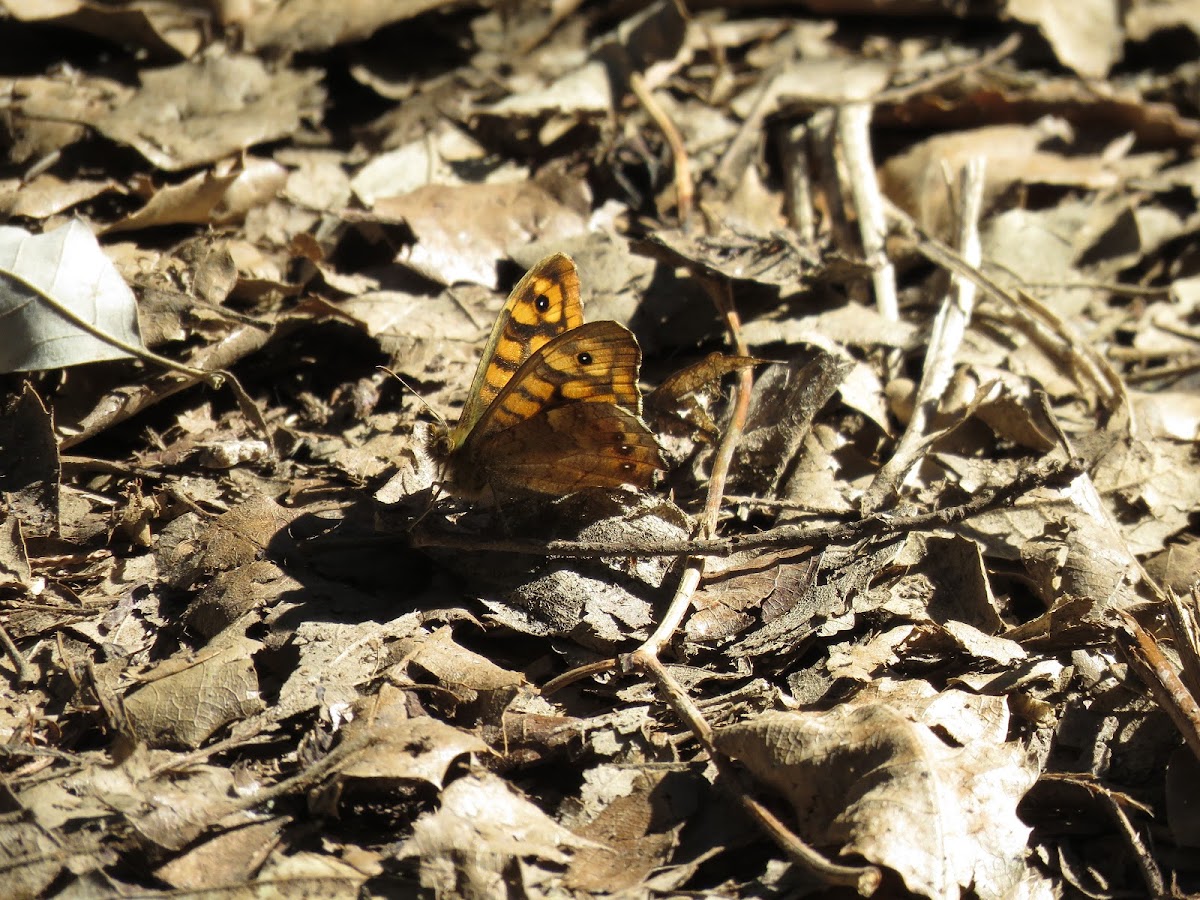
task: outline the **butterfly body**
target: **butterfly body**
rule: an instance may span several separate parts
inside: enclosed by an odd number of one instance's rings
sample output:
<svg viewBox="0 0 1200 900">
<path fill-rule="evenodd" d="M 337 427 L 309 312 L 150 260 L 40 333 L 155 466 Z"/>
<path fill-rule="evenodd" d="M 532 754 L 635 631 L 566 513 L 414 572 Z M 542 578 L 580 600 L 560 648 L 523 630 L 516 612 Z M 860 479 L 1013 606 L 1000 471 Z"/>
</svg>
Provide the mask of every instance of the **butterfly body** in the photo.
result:
<svg viewBox="0 0 1200 900">
<path fill-rule="evenodd" d="M 557 253 L 534 266 L 512 291 L 493 328 L 460 420 L 447 436 L 448 475 L 457 492 L 476 495 L 488 488 L 506 493 L 526 492 L 559 495 L 590 487 L 649 486 L 655 470 L 664 468 L 658 444 L 640 417 L 641 397 L 637 379 L 642 355 L 633 334 L 616 322 L 604 321 L 584 324 L 577 271 L 569 257 Z"/>
</svg>

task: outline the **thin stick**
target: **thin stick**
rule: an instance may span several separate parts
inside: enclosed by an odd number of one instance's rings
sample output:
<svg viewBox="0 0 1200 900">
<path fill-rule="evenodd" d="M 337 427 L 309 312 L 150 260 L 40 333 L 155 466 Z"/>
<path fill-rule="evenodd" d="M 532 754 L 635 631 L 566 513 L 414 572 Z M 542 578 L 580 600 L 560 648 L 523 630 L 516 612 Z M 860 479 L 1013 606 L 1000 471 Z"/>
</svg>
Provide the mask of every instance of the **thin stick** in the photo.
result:
<svg viewBox="0 0 1200 900">
<path fill-rule="evenodd" d="M 975 282 L 981 291 L 1017 315 L 1020 320 L 1033 326 L 1030 337 L 1061 349 L 1080 363 L 1088 378 L 1107 403 L 1122 406 L 1130 423 L 1134 421 L 1132 406 L 1122 380 L 1103 357 L 1088 342 L 1078 339 L 1063 319 L 1026 293 L 1017 298 L 976 267 L 970 266 L 960 255 L 924 230 L 904 211 L 885 200 L 888 215 L 913 238 L 915 248 L 930 261 Z"/>
<path fill-rule="evenodd" d="M 1125 811 L 1109 791 L 1099 795 L 1099 799 L 1107 808 L 1131 847 L 1147 889 L 1147 896 L 1156 897 L 1164 897 L 1169 896 L 1165 889 L 1165 883 L 1161 872 L 1151 852 L 1147 850 L 1145 843 L 1126 815 Z"/>
<path fill-rule="evenodd" d="M 959 80 L 964 76 L 991 66 L 1015 52 L 1021 44 L 1021 36 L 1013 33 L 994 49 L 983 54 L 977 59 L 941 70 L 927 77 L 907 85 L 886 90 L 874 96 L 871 101 L 877 106 L 900 104 L 913 97 L 928 93 L 943 85 Z"/>
<path fill-rule="evenodd" d="M 109 345 L 121 350 L 130 356 L 154 363 L 162 367 L 208 383 L 214 389 L 222 386 L 225 373 L 199 370 L 154 353 L 148 349 L 130 344 L 104 331 L 86 320 L 35 285 L 13 272 L 8 272 L 6 278 L 21 285 L 37 296 L 40 303 L 52 309 L 55 313 L 86 333 Z"/>
<path fill-rule="evenodd" d="M 1181 682 L 1172 665 L 1158 647 L 1154 638 L 1143 630 L 1131 614 L 1121 612 L 1122 625 L 1115 629 L 1118 647 L 1129 666 L 1149 689 L 1158 704 L 1169 716 L 1196 759 L 1200 762 L 1200 705 Z"/>
<path fill-rule="evenodd" d="M 754 154 L 758 153 L 766 117 L 775 110 L 780 90 L 779 76 L 784 70 L 789 60 L 785 59 L 777 63 L 760 77 L 756 95 L 737 132 L 727 146 L 721 158 L 713 168 L 711 175 L 719 192 L 726 197 L 733 193 L 749 165 Z"/>
<path fill-rule="evenodd" d="M 1035 488 L 1063 489 L 1085 471 L 1082 461 L 1046 461 L 1023 470 L 1012 482 L 992 490 L 978 493 L 962 505 L 911 515 L 879 513 L 854 521 L 813 528 L 802 525 L 780 526 L 761 533 L 721 538 L 652 542 L 551 541 L 514 539 L 481 541 L 478 536 L 448 533 L 413 532 L 411 538 L 413 547 L 491 551 L 544 557 L 587 558 L 642 556 L 705 556 L 728 557 L 738 553 L 764 550 L 805 551 L 814 546 L 852 543 L 871 536 L 949 526 L 990 510 L 1015 506 L 1018 499 Z M 1042 500 L 1037 503 L 1059 502 L 1074 506 L 1070 498 L 1059 501 Z"/>
<path fill-rule="evenodd" d="M 1167 617 L 1175 638 L 1175 645 L 1182 664 L 1181 679 L 1193 697 L 1200 698 L 1200 628 L 1197 621 L 1197 611 L 1200 607 L 1200 589 L 1193 587 L 1188 598 L 1188 602 L 1171 590 L 1165 590 Z"/>
<path fill-rule="evenodd" d="M 786 202 L 785 206 L 791 227 L 796 233 L 797 241 L 804 246 L 812 246 L 815 241 L 816 227 L 812 197 L 811 175 L 808 157 L 809 131 L 807 125 L 797 125 L 785 131 L 781 129 L 778 143 L 786 187 Z"/>
<path fill-rule="evenodd" d="M 699 522 L 698 535 L 709 540 L 715 534 L 726 483 L 734 452 L 743 431 L 748 414 L 753 383 L 752 371 L 747 368 L 739 371 L 739 382 L 734 391 L 733 411 L 715 455 L 709 480 L 705 506 Z M 675 634 L 692 605 L 692 599 L 703 575 L 706 560 L 701 556 L 693 556 L 687 560 L 678 586 L 666 613 L 652 635 L 634 652 L 634 656 L 657 657 L 662 648 Z M 705 284 L 726 321 L 726 326 L 738 355 L 749 355 L 742 335 L 740 319 L 733 303 L 729 282 L 706 280 Z"/>
<path fill-rule="evenodd" d="M 950 288 L 934 321 L 928 346 L 921 380 L 915 397 L 913 414 L 891 457 L 878 471 L 862 497 L 860 508 L 865 512 L 874 512 L 894 496 L 905 476 L 920 460 L 930 444 L 928 428 L 954 371 L 956 359 L 972 315 L 977 291 L 976 283 L 953 272 Z M 958 241 L 964 261 L 977 269 L 982 257 L 978 226 L 985 180 L 985 158 L 975 157 L 967 161 L 960 174 L 960 205 Z"/>
<path fill-rule="evenodd" d="M 837 133 L 846 164 L 850 188 L 858 218 L 860 238 L 866 263 L 871 267 L 876 306 L 887 321 L 899 321 L 899 307 L 894 266 L 887 256 L 885 246 L 887 223 L 882 194 L 880 190 L 870 144 L 870 125 L 872 106 L 866 103 L 852 103 L 840 109 L 837 116 Z"/>
<path fill-rule="evenodd" d="M 694 185 L 690 170 L 690 162 L 682 137 L 674 124 L 654 98 L 640 73 L 635 72 L 630 75 L 629 84 L 635 95 L 662 132 L 670 147 L 673 158 L 677 207 L 681 224 L 686 226 L 691 217 L 694 200 Z"/>
<path fill-rule="evenodd" d="M 30 684 L 34 679 L 31 668 L 27 660 L 12 640 L 6 629 L 0 623 L 0 646 L 14 664 L 16 684 Z"/>
</svg>

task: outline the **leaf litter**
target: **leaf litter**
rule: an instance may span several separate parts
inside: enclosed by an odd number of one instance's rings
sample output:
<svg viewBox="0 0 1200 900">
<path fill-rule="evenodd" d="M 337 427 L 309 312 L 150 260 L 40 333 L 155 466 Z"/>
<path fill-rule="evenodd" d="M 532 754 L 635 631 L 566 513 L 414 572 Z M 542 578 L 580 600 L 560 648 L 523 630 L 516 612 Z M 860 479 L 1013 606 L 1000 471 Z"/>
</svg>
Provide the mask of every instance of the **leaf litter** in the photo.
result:
<svg viewBox="0 0 1200 900">
<path fill-rule="evenodd" d="M 273 891 L 290 896 L 830 896 L 1187 896 L 1200 890 L 1195 794 L 1200 751 L 1196 440 L 1200 431 L 1197 307 L 1194 22 L 1185 2 L 1141 3 L 1095 15 L 1025 0 L 982 18 L 910 18 L 911 5 L 719 6 L 575 4 L 254 4 L 173 10 L 147 2 L 34 4 L 8 0 L 6 14 L 4 234 L 6 396 L 0 414 L 0 639 L 7 690 L 0 705 L 7 796 L 0 851 L 6 897 L 155 896 Z M 439 494 L 428 420 L 453 419 L 506 288 L 553 251 L 576 259 L 588 319 L 627 323 L 643 348 L 647 418 L 672 465 L 654 490 L 473 504 Z M 53 242 L 55 260 L 23 252 Z"/>
</svg>

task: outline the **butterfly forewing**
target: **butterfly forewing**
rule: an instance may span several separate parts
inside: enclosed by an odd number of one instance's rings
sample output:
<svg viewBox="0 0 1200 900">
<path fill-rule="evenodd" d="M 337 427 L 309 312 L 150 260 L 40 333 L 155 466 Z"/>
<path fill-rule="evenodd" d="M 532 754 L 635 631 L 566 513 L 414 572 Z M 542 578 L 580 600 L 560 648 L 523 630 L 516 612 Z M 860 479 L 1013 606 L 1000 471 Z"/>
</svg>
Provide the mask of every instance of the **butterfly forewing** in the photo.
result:
<svg viewBox="0 0 1200 900">
<path fill-rule="evenodd" d="M 485 348 L 459 421 L 451 433 L 450 445 L 457 448 L 464 443 L 476 424 L 523 363 L 550 340 L 582 324 L 583 316 L 578 273 L 572 260 L 564 254 L 558 253 L 544 259 L 529 270 L 513 289 L 498 317 Z"/>
</svg>

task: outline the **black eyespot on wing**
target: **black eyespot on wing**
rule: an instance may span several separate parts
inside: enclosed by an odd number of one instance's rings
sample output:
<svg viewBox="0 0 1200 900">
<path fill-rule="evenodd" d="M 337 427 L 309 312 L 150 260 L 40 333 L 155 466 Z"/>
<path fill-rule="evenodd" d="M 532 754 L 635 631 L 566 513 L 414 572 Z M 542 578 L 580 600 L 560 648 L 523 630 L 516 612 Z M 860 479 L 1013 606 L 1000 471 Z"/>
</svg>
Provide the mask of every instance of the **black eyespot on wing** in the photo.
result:
<svg viewBox="0 0 1200 900">
<path fill-rule="evenodd" d="M 577 356 L 578 363 L 582 366 L 590 366 L 594 360 L 590 352 L 582 351 Z"/>
<path fill-rule="evenodd" d="M 538 294 L 534 299 L 534 305 L 538 312 L 545 313 L 550 307 L 550 299 L 544 294 Z"/>
</svg>

